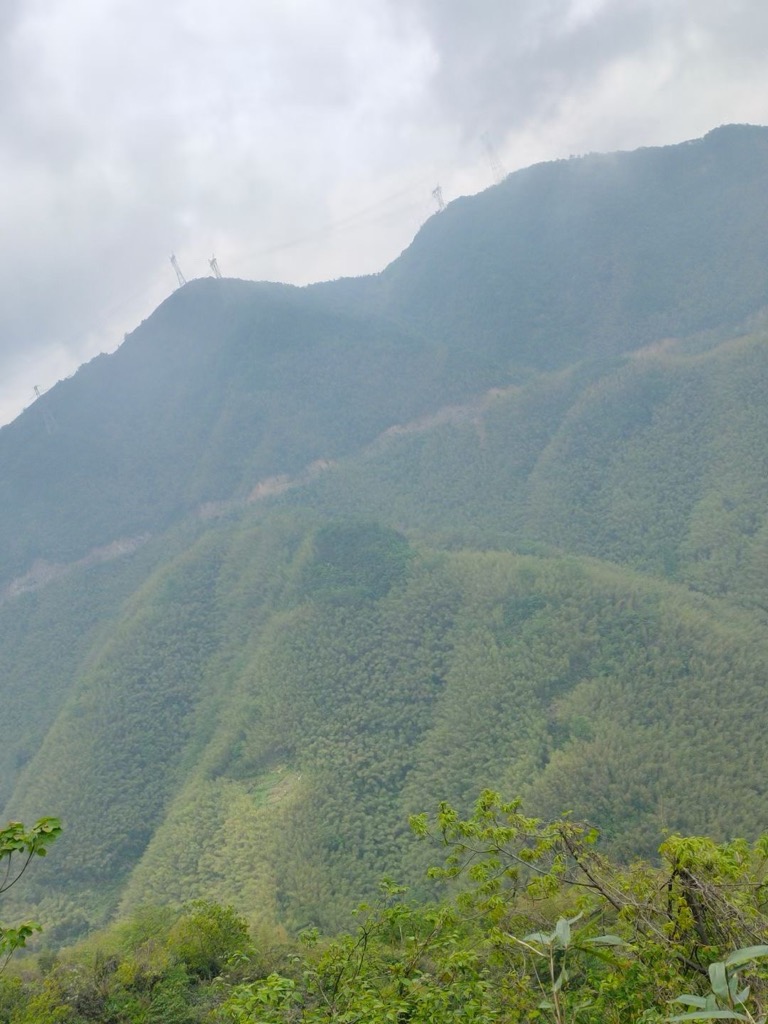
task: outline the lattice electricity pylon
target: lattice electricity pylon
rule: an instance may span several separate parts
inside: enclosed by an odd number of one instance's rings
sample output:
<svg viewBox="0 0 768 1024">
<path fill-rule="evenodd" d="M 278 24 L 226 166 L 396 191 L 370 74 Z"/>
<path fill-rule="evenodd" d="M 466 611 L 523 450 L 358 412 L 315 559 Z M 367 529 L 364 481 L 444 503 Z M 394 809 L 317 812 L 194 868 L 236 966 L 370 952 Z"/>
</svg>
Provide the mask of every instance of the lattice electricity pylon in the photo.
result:
<svg viewBox="0 0 768 1024">
<path fill-rule="evenodd" d="M 171 254 L 170 261 L 176 273 L 178 281 L 179 286 L 183 286 L 187 283 L 185 278 L 178 264 L 175 254 Z"/>
<path fill-rule="evenodd" d="M 507 172 L 500 160 L 497 154 L 488 132 L 486 132 L 481 136 L 481 140 L 485 149 L 494 178 L 496 184 L 500 183 L 507 177 Z"/>
<path fill-rule="evenodd" d="M 56 421 L 51 412 L 43 405 L 42 408 L 42 415 L 46 431 L 49 436 L 55 433 L 58 428 Z M 33 388 L 37 399 L 41 397 L 43 393 L 37 384 Z"/>
</svg>

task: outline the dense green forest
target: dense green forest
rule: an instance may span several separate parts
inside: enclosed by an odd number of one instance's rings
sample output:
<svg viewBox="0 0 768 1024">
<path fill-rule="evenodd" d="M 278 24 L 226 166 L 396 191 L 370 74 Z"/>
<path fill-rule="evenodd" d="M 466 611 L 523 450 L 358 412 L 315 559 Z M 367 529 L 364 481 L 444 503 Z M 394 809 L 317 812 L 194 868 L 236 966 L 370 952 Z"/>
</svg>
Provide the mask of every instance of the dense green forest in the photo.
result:
<svg viewBox="0 0 768 1024">
<path fill-rule="evenodd" d="M 213 998 L 174 944 L 195 914 L 224 915 L 234 934 L 288 944 L 267 972 L 293 979 L 295 997 L 311 1001 L 289 957 L 333 957 L 348 939 L 296 953 L 295 936 L 316 928 L 325 936 L 354 928 L 353 907 L 375 901 L 384 875 L 406 885 L 420 925 L 453 890 L 425 873 L 436 852 L 410 835 L 408 817 L 447 800 L 464 817 L 487 787 L 520 795 L 528 812 L 548 822 L 567 812 L 600 828 L 600 850 L 621 874 L 637 856 L 664 870 L 658 844 L 671 832 L 755 844 L 768 818 L 763 756 L 768 664 L 768 411 L 768 197 L 768 129 L 730 126 L 684 146 L 540 164 L 433 217 L 402 256 L 377 276 L 305 288 L 206 278 L 178 290 L 110 356 L 98 357 L 0 431 L 0 797 L 5 821 L 59 815 L 65 828 L 52 853 L 3 897 L 2 920 L 31 916 L 43 923 L 51 979 L 64 977 L 50 951 L 104 928 L 104 991 L 115 992 L 142 958 L 159 957 L 152 979 L 196 1019 Z M 8 1021 L 42 1012 L 22 975 L 4 987 Z M 524 931 L 548 934 L 581 907 L 562 894 Z M 462 917 L 449 955 L 495 941 Z M 481 992 L 505 954 L 496 949 L 474 975 Z M 149 1013 L 154 982 L 139 996 L 126 981 L 121 996 Z M 94 1019 L 64 991 L 62 1019 Z M 70 953 L 96 971 L 87 942 Z M 733 949 L 759 942 L 741 933 L 728 936 Z M 688 982 L 685 973 L 671 977 L 663 998 Z M 643 1004 L 661 1014 L 661 994 Z M 724 940 L 708 959 L 729 955 Z"/>
<path fill-rule="evenodd" d="M 28 884 L 43 918 L 62 939 L 112 911 L 116 893 L 125 912 L 149 902 L 212 898 L 241 907 L 251 921 L 331 928 L 345 924 L 347 909 L 384 874 L 411 879 L 424 871 L 404 825 L 408 814 L 445 796 L 465 810 L 488 781 L 521 794 L 543 814 L 570 810 L 599 822 L 612 853 L 652 853 L 664 828 L 750 836 L 768 813 L 761 753 L 768 647 L 762 614 L 602 563 L 569 557 L 424 549 L 390 528 L 361 520 L 311 526 L 286 513 L 209 528 L 125 601 L 112 628 L 91 627 L 100 639 L 73 673 L 66 695 L 36 754 L 18 770 L 7 813 L 27 820 L 53 806 L 68 825 L 55 856 Z M 72 603 L 73 627 L 85 633 L 93 608 Z M 33 705 L 27 711 L 31 729 L 38 727 Z M 208 843 L 198 839 L 203 821 Z"/>
<path fill-rule="evenodd" d="M 20 960 L 0 979 L 0 1018 L 7 1024 L 147 1024 L 280 1024 L 343 1021 L 500 1024 L 589 1022 L 593 1024 L 725 1019 L 757 1022 L 768 1007 L 768 920 L 764 914 L 768 834 L 751 844 L 739 839 L 720 845 L 706 838 L 669 835 L 661 845 L 656 867 L 639 860 L 624 868 L 599 853 L 597 830 L 570 818 L 541 819 L 525 815 L 519 799 L 505 804 L 495 792 L 483 791 L 469 817 L 442 801 L 436 814 L 413 815 L 410 829 L 438 862 L 429 872 L 442 894 L 429 902 L 415 901 L 407 888 L 383 878 L 377 896 L 357 907 L 355 928 L 332 938 L 310 927 L 291 939 L 279 927 L 251 929 L 232 907 L 198 899 L 178 908 L 148 906 L 67 949 Z"/>
<path fill-rule="evenodd" d="M 768 477 L 764 453 L 768 435 L 768 415 L 764 398 L 768 385 L 768 332 L 758 324 L 737 339 L 715 342 L 709 335 L 677 341 L 673 339 L 617 360 L 541 375 L 526 385 L 494 390 L 477 403 L 454 407 L 441 420 L 416 421 L 277 500 L 285 506 L 314 508 L 325 515 L 382 516 L 391 524 L 451 547 L 509 548 L 549 554 L 565 551 L 604 559 L 755 608 L 767 608 Z"/>
</svg>

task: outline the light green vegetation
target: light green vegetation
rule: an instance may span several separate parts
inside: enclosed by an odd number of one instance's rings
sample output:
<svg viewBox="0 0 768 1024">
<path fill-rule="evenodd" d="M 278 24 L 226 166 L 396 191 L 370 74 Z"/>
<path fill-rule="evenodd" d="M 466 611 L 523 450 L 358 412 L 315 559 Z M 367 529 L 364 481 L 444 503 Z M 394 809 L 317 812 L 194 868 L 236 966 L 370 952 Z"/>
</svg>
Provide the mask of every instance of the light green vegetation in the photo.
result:
<svg viewBox="0 0 768 1024">
<path fill-rule="evenodd" d="M 19 822 L 9 822 L 0 832 L 0 895 L 5 894 L 20 881 L 32 861 L 37 857 L 43 857 L 61 832 L 59 819 L 49 817 L 38 820 L 30 829 Z M 0 973 L 1 975 L 13 953 L 26 945 L 27 940 L 41 928 L 37 923 L 27 921 L 13 926 L 0 924 Z"/>
<path fill-rule="evenodd" d="M 389 528 L 357 521 L 313 528 L 281 515 L 271 521 L 225 525 L 210 531 L 154 575 L 130 601 L 100 651 L 89 659 L 39 751 L 20 774 L 9 807 L 14 814 L 33 815 L 41 805 L 56 807 L 68 826 L 53 864 L 29 883 L 42 918 L 61 937 L 122 907 L 125 912 L 149 902 L 212 898 L 235 905 L 253 922 L 339 927 L 356 898 L 371 891 L 382 874 L 415 881 L 425 867 L 403 824 L 408 813 L 443 795 L 467 809 L 485 782 L 518 790 L 543 814 L 570 809 L 599 823 L 614 854 L 653 853 L 661 828 L 753 836 L 767 811 L 761 753 L 768 647 L 761 615 L 602 563 L 491 552 L 434 552 L 411 545 Z"/>
<path fill-rule="evenodd" d="M 519 800 L 504 804 L 496 793 L 485 791 L 468 817 L 443 801 L 436 815 L 416 814 L 411 825 L 438 864 L 429 873 L 444 892 L 437 900 L 419 901 L 404 887 L 385 879 L 372 899 L 358 907 L 351 931 L 330 938 L 311 928 L 292 940 L 279 929 L 264 926 L 250 931 L 232 908 L 198 900 L 178 909 L 144 907 L 114 926 L 56 954 L 45 952 L 0 981 L 0 1018 L 7 1024 L 147 1024 L 276 1024 L 367 1021 L 371 1024 L 390 1022 L 497 1024 L 659 1024 L 667 1020 L 764 1020 L 768 1002 L 765 901 L 767 838 L 718 844 L 707 838 L 670 835 L 661 846 L 657 866 L 638 861 L 625 868 L 600 853 L 596 830 L 569 818 L 541 819 L 525 815 Z"/>
</svg>

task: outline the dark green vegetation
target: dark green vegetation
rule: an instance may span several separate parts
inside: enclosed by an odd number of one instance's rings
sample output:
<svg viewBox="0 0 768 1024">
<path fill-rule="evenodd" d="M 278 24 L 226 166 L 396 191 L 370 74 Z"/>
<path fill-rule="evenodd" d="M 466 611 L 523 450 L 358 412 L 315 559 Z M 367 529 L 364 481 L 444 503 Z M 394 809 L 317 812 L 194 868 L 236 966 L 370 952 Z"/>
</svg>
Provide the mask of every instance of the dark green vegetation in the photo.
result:
<svg viewBox="0 0 768 1024">
<path fill-rule="evenodd" d="M 412 884 L 414 898 L 433 899 L 436 883 L 423 881 L 430 853 L 408 837 L 407 816 L 446 798 L 465 814 L 486 785 L 522 794 L 531 813 L 547 817 L 569 810 L 601 827 L 605 851 L 622 862 L 655 854 L 662 829 L 753 841 L 768 820 L 763 741 L 768 721 L 768 326 L 768 129 L 730 127 L 683 146 L 560 162 L 530 169 L 432 219 L 401 258 L 377 277 L 299 289 L 234 281 L 198 280 L 173 295 L 116 353 L 95 360 L 40 400 L 0 434 L 0 798 L 7 818 L 59 813 L 67 826 L 53 860 L 40 865 L 23 893 L 55 944 L 146 906 L 203 899 L 233 906 L 259 929 L 346 928 L 350 906 L 373 893 L 382 874 Z"/>
<path fill-rule="evenodd" d="M 7 1024 L 145 1024 L 156 1021 L 165 1024 L 267 1024 L 412 1021 L 418 1024 L 529 1024 L 532 1020 L 560 1024 L 648 1024 L 670 1020 L 764 1020 L 768 991 L 765 897 L 768 836 L 719 844 L 707 839 L 670 835 L 660 847 L 658 867 L 639 862 L 621 868 L 596 851 L 597 831 L 568 819 L 541 820 L 523 815 L 519 801 L 504 805 L 496 794 L 485 791 L 468 819 L 444 802 L 434 822 L 425 814 L 412 818 L 413 832 L 443 849 L 444 865 L 429 872 L 452 885 L 453 895 L 432 903 L 414 902 L 405 888 L 383 880 L 378 898 L 358 907 L 355 929 L 330 940 L 310 928 L 291 941 L 280 929 L 262 927 L 252 933 L 232 908 L 197 900 L 180 909 L 146 908 L 69 949 L 20 964 L 0 984 L 0 1018 Z"/>
</svg>

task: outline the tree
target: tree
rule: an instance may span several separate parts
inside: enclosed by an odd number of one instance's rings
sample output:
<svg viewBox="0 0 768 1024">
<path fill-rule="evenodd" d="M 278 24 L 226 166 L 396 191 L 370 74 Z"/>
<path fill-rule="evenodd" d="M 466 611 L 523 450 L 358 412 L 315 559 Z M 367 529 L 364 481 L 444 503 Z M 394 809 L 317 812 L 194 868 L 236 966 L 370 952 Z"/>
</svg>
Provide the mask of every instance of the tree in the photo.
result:
<svg viewBox="0 0 768 1024">
<path fill-rule="evenodd" d="M 5 828 L 0 831 L 0 894 L 5 893 L 20 880 L 34 857 L 46 855 L 48 848 L 55 840 L 61 832 L 61 823 L 57 818 L 47 817 L 39 819 L 29 830 L 21 822 L 9 822 Z M 36 931 L 40 931 L 40 926 L 33 922 L 25 922 L 12 927 L 7 927 L 0 924 L 0 971 L 4 968 L 13 952 L 26 944 L 27 939 Z"/>
</svg>

